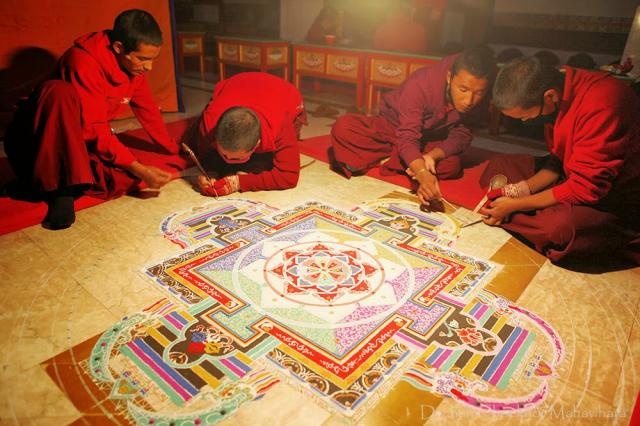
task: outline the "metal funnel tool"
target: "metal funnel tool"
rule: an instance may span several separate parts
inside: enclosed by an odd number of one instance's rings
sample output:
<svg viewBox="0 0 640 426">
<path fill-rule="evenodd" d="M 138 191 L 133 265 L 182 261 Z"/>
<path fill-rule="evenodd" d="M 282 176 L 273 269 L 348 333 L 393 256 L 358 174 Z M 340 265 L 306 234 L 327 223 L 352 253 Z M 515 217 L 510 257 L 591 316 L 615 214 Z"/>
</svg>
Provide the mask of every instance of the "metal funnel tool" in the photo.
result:
<svg viewBox="0 0 640 426">
<path fill-rule="evenodd" d="M 195 155 L 195 153 L 191 150 L 189 146 L 184 143 L 181 144 L 183 150 L 187 153 L 201 173 L 210 181 L 211 181 L 211 179 Z"/>
<path fill-rule="evenodd" d="M 487 201 L 488 199 L 487 194 L 491 191 L 496 189 L 503 188 L 508 182 L 507 177 L 501 174 L 497 174 L 492 177 L 490 181 L 489 190 L 473 210 L 474 213 L 478 213 L 478 212 Z"/>
</svg>

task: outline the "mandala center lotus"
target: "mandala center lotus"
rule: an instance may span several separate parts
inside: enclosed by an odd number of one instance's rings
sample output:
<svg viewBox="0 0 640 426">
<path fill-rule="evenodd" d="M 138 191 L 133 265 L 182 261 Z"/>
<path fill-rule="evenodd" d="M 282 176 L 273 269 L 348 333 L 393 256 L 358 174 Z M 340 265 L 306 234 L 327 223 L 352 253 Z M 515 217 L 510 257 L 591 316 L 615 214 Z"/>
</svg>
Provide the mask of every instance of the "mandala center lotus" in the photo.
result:
<svg viewBox="0 0 640 426">
<path fill-rule="evenodd" d="M 374 266 L 365 260 L 367 255 L 359 249 L 330 243 L 318 243 L 297 249 L 292 247 L 284 251 L 280 261 L 268 270 L 285 281 L 284 292 L 289 295 L 302 294 L 312 295 L 320 298 L 326 302 L 332 303 L 347 294 L 362 294 L 370 292 L 372 288 L 370 279 L 381 270 L 379 266 Z"/>
</svg>

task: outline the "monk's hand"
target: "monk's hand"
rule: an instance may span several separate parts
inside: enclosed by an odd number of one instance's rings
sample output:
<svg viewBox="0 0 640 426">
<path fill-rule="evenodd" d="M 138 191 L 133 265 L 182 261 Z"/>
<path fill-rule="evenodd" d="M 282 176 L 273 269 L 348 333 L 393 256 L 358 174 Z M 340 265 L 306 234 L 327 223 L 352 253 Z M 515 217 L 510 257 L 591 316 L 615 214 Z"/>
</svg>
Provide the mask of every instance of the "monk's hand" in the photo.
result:
<svg viewBox="0 0 640 426">
<path fill-rule="evenodd" d="M 436 166 L 437 160 L 430 154 L 428 153 L 423 155 L 423 158 L 425 163 L 425 167 L 428 171 L 434 175 L 436 175 Z"/>
<path fill-rule="evenodd" d="M 240 187 L 238 175 L 231 175 L 212 182 L 203 176 L 198 176 L 198 184 L 201 194 L 209 196 L 224 196 L 239 191 Z"/>
<path fill-rule="evenodd" d="M 145 183 L 148 188 L 153 189 L 158 189 L 170 182 L 173 177 L 172 174 L 156 167 L 143 164 L 135 160 L 129 167 L 128 170 Z"/>
<path fill-rule="evenodd" d="M 425 163 L 425 167 L 424 168 L 431 173 L 431 174 L 436 175 L 436 160 L 428 154 L 424 154 L 423 157 Z M 409 167 L 410 168 L 406 168 L 405 172 L 414 180 L 418 180 L 418 179 L 415 172 Z"/>
<path fill-rule="evenodd" d="M 156 167 L 152 166 L 147 166 L 146 174 L 142 178 L 148 187 L 152 189 L 158 189 L 170 182 L 174 176 L 172 174 Z"/>
<path fill-rule="evenodd" d="M 438 181 L 435 175 L 425 168 L 418 170 L 415 176 L 416 180 L 419 182 L 419 186 L 417 190 L 417 194 L 420 200 L 421 204 L 425 204 L 429 205 L 431 200 L 438 200 L 442 198 Z"/>
<path fill-rule="evenodd" d="M 491 201 L 490 201 L 482 208 L 478 212 L 486 217 L 482 220 L 486 225 L 497 226 L 507 222 L 511 214 L 519 209 L 518 200 L 510 197 L 502 196 Z"/>
<path fill-rule="evenodd" d="M 216 196 L 213 185 L 214 181 L 213 181 L 202 175 L 198 175 L 196 183 L 197 182 L 198 189 L 201 194 L 208 196 Z"/>
</svg>

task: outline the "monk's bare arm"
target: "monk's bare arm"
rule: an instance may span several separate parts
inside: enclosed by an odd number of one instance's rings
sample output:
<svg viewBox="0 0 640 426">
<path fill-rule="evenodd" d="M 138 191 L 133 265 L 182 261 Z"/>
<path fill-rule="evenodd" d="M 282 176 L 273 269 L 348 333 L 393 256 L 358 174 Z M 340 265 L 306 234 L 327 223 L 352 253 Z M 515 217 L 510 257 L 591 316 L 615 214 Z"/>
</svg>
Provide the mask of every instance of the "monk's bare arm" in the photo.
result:
<svg viewBox="0 0 640 426">
<path fill-rule="evenodd" d="M 553 170 L 547 169 L 542 169 L 528 179 L 526 181 L 531 193 L 534 194 L 552 185 L 559 179 L 560 173 Z"/>
<path fill-rule="evenodd" d="M 546 208 L 557 204 L 558 202 L 553 194 L 552 189 L 547 189 L 532 195 L 524 197 L 518 198 L 511 198 L 509 199 L 515 202 L 516 211 L 537 210 Z"/>
<path fill-rule="evenodd" d="M 435 167 L 438 162 L 446 157 L 446 153 L 441 148 L 437 147 L 431 150 L 423 155 L 427 167 L 432 173 L 436 173 Z"/>
</svg>

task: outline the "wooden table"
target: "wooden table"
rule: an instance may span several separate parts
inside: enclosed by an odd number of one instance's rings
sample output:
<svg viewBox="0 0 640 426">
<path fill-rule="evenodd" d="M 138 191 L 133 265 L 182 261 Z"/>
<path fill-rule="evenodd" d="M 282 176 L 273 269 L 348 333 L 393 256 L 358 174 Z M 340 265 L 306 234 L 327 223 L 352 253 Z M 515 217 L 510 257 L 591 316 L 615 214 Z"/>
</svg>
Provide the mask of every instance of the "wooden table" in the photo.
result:
<svg viewBox="0 0 640 426">
<path fill-rule="evenodd" d="M 365 86 L 366 84 L 366 91 L 365 112 L 370 115 L 374 108 L 378 103 L 380 94 L 379 88 L 383 87 L 390 88 L 395 88 L 402 84 L 407 77 L 416 70 L 425 66 L 439 62 L 443 58 L 434 56 L 406 54 L 399 54 L 382 51 L 368 51 L 366 58 L 366 66 L 367 72 Z"/>
<path fill-rule="evenodd" d="M 301 77 L 306 76 L 352 83 L 356 86 L 356 107 L 364 110 L 367 114 L 371 114 L 379 98 L 379 89 L 383 87 L 394 88 L 400 85 L 411 73 L 420 68 L 440 61 L 442 57 L 410 54 L 399 54 L 394 52 L 349 48 L 342 46 L 333 46 L 302 43 L 293 43 L 293 84 L 299 88 Z"/>
<path fill-rule="evenodd" d="M 282 70 L 284 79 L 289 80 L 289 42 L 282 40 L 272 40 L 230 37 L 216 37 L 218 53 L 220 80 L 225 78 L 225 66 L 229 65 L 258 70 L 264 72 L 269 70 L 278 69 Z"/>
<path fill-rule="evenodd" d="M 300 43 L 293 43 L 293 84 L 300 89 L 301 76 L 305 76 L 346 82 L 356 84 L 356 107 L 361 108 L 363 104 L 363 97 L 365 81 L 365 73 L 366 51 L 361 49 Z"/>
<path fill-rule="evenodd" d="M 199 68 L 201 79 L 204 78 L 205 66 L 205 61 L 204 40 L 205 32 L 177 32 L 178 46 L 178 53 L 180 74 L 184 73 L 184 57 L 197 57 L 199 60 Z"/>
</svg>

